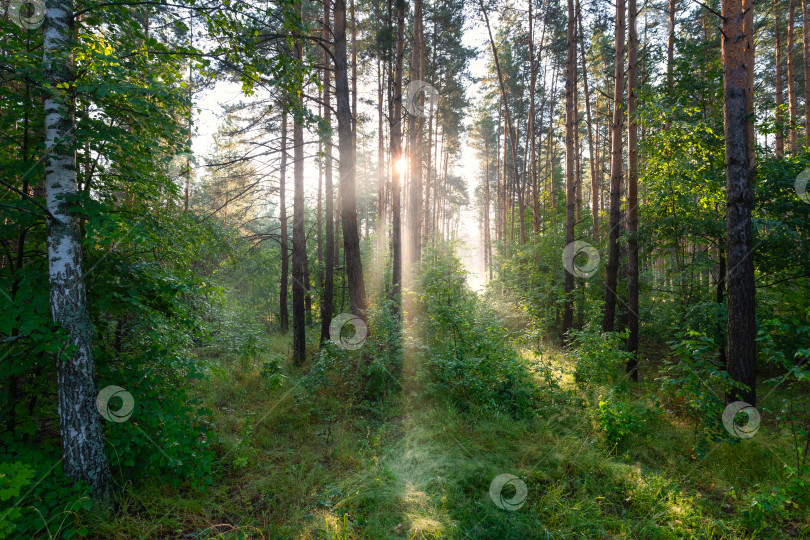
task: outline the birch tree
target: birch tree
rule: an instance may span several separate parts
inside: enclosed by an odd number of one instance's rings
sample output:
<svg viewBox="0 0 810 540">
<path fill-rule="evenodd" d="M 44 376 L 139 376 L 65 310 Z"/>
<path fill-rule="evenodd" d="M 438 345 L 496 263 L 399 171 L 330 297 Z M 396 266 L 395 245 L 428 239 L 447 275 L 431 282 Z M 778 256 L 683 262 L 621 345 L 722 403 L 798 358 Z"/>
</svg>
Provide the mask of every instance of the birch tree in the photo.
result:
<svg viewBox="0 0 810 540">
<path fill-rule="evenodd" d="M 44 88 L 45 142 L 48 153 L 45 162 L 45 183 L 47 207 L 50 219 L 47 230 L 50 305 L 53 318 L 65 331 L 67 338 L 57 360 L 58 407 L 63 456 L 62 468 L 68 477 L 88 483 L 95 498 L 106 504 L 112 501 L 112 481 L 101 428 L 101 418 L 96 407 L 97 392 L 92 342 L 92 330 L 86 299 L 80 230 L 77 214 L 70 211 L 71 200 L 77 195 L 74 111 L 74 73 L 72 52 L 74 48 L 74 5 L 72 0 L 48 0 L 43 35 Z"/>
</svg>

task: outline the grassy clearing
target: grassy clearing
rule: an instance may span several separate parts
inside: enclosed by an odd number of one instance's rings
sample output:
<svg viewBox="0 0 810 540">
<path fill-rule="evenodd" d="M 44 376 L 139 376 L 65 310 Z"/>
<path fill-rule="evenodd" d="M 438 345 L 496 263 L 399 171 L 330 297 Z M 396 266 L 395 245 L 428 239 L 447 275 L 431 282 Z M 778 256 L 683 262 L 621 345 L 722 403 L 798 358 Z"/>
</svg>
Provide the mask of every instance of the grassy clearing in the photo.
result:
<svg viewBox="0 0 810 540">
<path fill-rule="evenodd" d="M 777 538 L 810 536 L 810 519 L 774 520 L 754 528 L 744 517 L 753 495 L 764 486 L 780 484 L 784 448 L 775 447 L 765 417 L 759 435 L 751 440 L 723 442 L 702 459 L 691 453 L 692 429 L 664 411 L 652 414 L 644 429 L 632 434 L 617 448 L 607 442 L 594 419 L 594 410 L 569 381 L 570 364 L 557 350 L 546 350 L 542 360 L 561 377 L 559 387 L 551 388 L 539 374 L 536 379 L 548 399 L 538 414 L 524 420 L 465 412 L 424 399 L 418 390 L 407 390 L 386 401 L 376 415 L 363 411 L 334 386 L 314 397 L 306 393 L 301 374 L 289 369 L 281 387 L 270 388 L 261 373 L 261 362 L 232 363 L 197 388 L 214 412 L 219 441 L 218 465 L 205 492 L 154 485 L 147 478 L 126 490 L 121 512 L 114 520 L 90 526 L 104 538 L 409 538 L 420 539 L 447 538 Z M 501 473 L 512 473 L 524 481 L 528 490 L 525 506 L 516 511 L 505 511 L 495 506 L 488 493 L 491 480 Z M 634 395 L 652 395 L 652 381 L 641 382 Z M 275 352 L 287 350 L 281 337 L 274 342 Z M 514 493 L 508 485 L 502 495 L 509 499 Z"/>
</svg>

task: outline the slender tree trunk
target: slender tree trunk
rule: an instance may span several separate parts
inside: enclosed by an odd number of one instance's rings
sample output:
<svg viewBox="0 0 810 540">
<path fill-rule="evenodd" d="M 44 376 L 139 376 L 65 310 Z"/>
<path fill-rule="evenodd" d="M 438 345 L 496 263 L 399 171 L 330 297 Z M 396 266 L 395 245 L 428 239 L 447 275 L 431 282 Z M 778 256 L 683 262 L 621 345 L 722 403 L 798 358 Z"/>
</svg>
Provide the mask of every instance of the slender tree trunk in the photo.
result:
<svg viewBox="0 0 810 540">
<path fill-rule="evenodd" d="M 797 119 L 797 100 L 796 85 L 794 71 L 794 52 L 795 48 L 794 35 L 795 13 L 795 0 L 789 0 L 788 22 L 787 43 L 787 78 L 789 106 L 789 120 L 790 126 L 789 130 L 790 150 L 793 155 L 798 151 L 798 135 L 795 126 Z"/>
<path fill-rule="evenodd" d="M 579 100 L 578 87 L 574 94 L 574 144 L 575 166 L 575 194 L 576 200 L 575 223 L 580 223 L 582 219 L 581 215 L 582 205 L 582 185 L 583 181 L 582 158 L 580 139 L 579 106 Z M 576 26 L 574 32 L 576 41 Z M 575 67 L 576 65 L 576 57 L 575 59 Z M 575 78 L 575 83 L 578 81 Z"/>
<path fill-rule="evenodd" d="M 352 103 L 351 107 L 352 135 L 352 161 L 355 165 L 357 162 L 357 99 L 358 95 L 357 84 L 357 39 L 356 41 L 357 29 L 355 11 L 355 0 L 350 0 L 351 37 L 351 60 L 352 64 L 351 87 Z"/>
<path fill-rule="evenodd" d="M 803 35 L 803 60 L 805 96 L 805 142 L 806 146 L 810 147 L 810 19 L 808 19 L 807 0 L 801 0 Z M 746 17 L 747 26 L 753 27 L 753 13 L 748 13 Z M 750 70 L 750 74 L 749 78 L 753 81 L 753 70 Z M 751 55 L 753 52 L 753 47 L 747 49 Z M 753 35 L 753 28 L 748 34 Z M 753 123 L 748 124 L 753 127 Z M 752 19 L 749 22 L 748 18 Z"/>
<path fill-rule="evenodd" d="M 782 109 L 784 100 L 783 91 L 782 68 L 782 45 L 780 28 L 782 23 L 780 18 L 782 13 L 780 9 L 778 0 L 774 0 L 775 51 L 775 121 L 776 125 L 775 144 L 775 153 L 776 157 L 783 157 L 785 149 L 784 140 L 784 132 L 783 128 L 784 116 Z"/>
<path fill-rule="evenodd" d="M 306 256 L 307 258 L 304 216 L 304 176 L 303 125 L 297 114 L 294 119 L 293 134 L 294 160 L 294 188 L 292 274 L 293 282 L 292 286 L 293 298 L 293 338 L 294 364 L 298 366 L 303 365 L 306 359 L 305 314 L 305 300 L 304 279 Z M 294 48 L 294 57 L 300 63 L 303 57 L 303 45 L 300 39 L 295 41 Z M 297 13 L 301 13 L 301 3 L 295 7 Z"/>
<path fill-rule="evenodd" d="M 304 257 L 304 280 L 305 302 L 305 320 L 306 324 L 311 324 L 312 320 L 312 308 L 311 285 L 308 254 Z"/>
<path fill-rule="evenodd" d="M 726 264 L 725 251 L 722 243 L 723 239 L 721 239 L 721 243 L 718 246 L 719 255 L 718 262 L 718 278 L 716 292 L 716 302 L 721 309 L 724 303 L 726 275 Z M 718 341 L 718 360 L 723 369 L 727 369 L 725 336 L 722 322 L 718 318 L 717 327 Z"/>
<path fill-rule="evenodd" d="M 518 154 L 517 149 L 516 134 L 513 125 L 508 100 L 508 96 L 497 50 L 491 29 L 487 12 L 484 5 L 483 0 L 479 0 L 480 8 L 484 17 L 487 28 L 498 79 L 500 92 L 502 98 L 506 123 L 506 130 L 508 131 L 514 172 L 513 185 L 517 189 L 519 185 L 519 179 L 517 157 Z M 511 213 L 512 226 L 510 228 L 511 237 L 513 238 L 514 232 L 514 210 Z M 506 153 L 504 156 L 504 172 L 506 169 Z M 521 215 L 521 228 L 523 222 Z M 504 181 L 507 177 L 504 173 Z M 522 238 L 521 243 L 526 239 Z"/>
<path fill-rule="evenodd" d="M 285 109 L 282 111 L 281 134 L 281 156 L 279 188 L 280 198 L 280 207 L 281 261 L 280 304 L 280 328 L 283 333 L 286 333 L 289 327 L 288 298 L 289 255 L 288 250 L 287 214 L 286 201 L 286 181 L 287 159 L 287 113 Z M 281 106 L 286 108 L 286 103 Z"/>
<path fill-rule="evenodd" d="M 639 278 L 638 229 L 638 214 L 637 210 L 638 200 L 637 188 L 638 182 L 638 148 L 637 144 L 638 130 L 637 116 L 638 82 L 638 53 L 637 14 L 636 0 L 629 0 L 628 5 L 629 28 L 628 51 L 628 185 L 627 204 L 628 234 L 628 323 L 629 333 L 627 343 L 627 350 L 631 355 L 627 362 L 626 369 L 634 381 L 638 379 L 639 318 Z"/>
<path fill-rule="evenodd" d="M 674 89 L 674 53 L 675 31 L 676 0 L 669 0 L 669 22 L 667 48 L 667 87 L 671 95 Z M 665 130 L 669 130 L 671 127 L 671 116 L 669 116 L 665 122 Z"/>
<path fill-rule="evenodd" d="M 574 96 L 576 89 L 576 21 L 574 5 L 574 0 L 567 0 L 568 10 L 565 94 L 566 108 L 565 124 L 566 164 L 566 222 L 565 229 L 566 245 L 571 244 L 574 240 L 575 197 L 576 179 L 575 163 L 576 159 L 575 150 L 575 112 Z M 574 275 L 566 270 L 565 277 L 565 301 L 563 319 L 563 332 L 567 333 L 573 327 L 573 305 Z"/>
<path fill-rule="evenodd" d="M 418 115 L 409 115 L 409 130 L 411 167 L 411 177 L 408 206 L 410 231 L 410 257 L 413 262 L 421 260 L 422 166 L 422 132 L 424 124 L 423 112 L 424 106 L 421 92 L 416 98 Z M 424 77 L 423 28 L 422 0 L 414 0 L 413 42 L 411 68 L 411 81 L 417 80 L 421 81 Z"/>
<path fill-rule="evenodd" d="M 187 115 L 187 128 L 188 132 L 187 151 L 191 150 L 191 141 L 193 134 L 193 82 L 192 65 L 189 60 L 187 97 L 189 104 Z M 187 157 L 186 162 L 184 193 L 184 211 L 188 213 L 190 193 L 191 169 L 191 161 Z M 189 37 L 189 45 L 193 48 L 193 37 L 194 27 L 193 29 L 194 15 L 192 11 L 189 21 L 190 26 Z M 145 33 L 148 37 L 148 24 L 149 18 L 147 14 L 144 21 Z"/>
<path fill-rule="evenodd" d="M 625 0 L 617 0 L 616 9 L 615 47 L 616 51 L 614 70 L 614 109 L 612 129 L 612 142 L 610 197 L 610 217 L 609 248 L 605 292 L 605 300 L 604 315 L 602 327 L 603 331 L 608 332 L 614 329 L 617 298 L 616 293 L 620 254 L 619 245 L 620 207 L 622 179 L 622 128 L 623 122 L 622 101 L 624 82 L 625 24 Z"/>
<path fill-rule="evenodd" d="M 394 72 L 393 101 L 393 114 L 391 120 L 391 147 L 392 165 L 392 247 L 393 255 L 392 278 L 392 296 L 398 299 L 401 292 L 402 278 L 401 207 L 401 189 L 402 167 L 399 161 L 403 159 L 402 129 L 401 125 L 402 113 L 402 75 L 404 51 L 404 32 L 405 2 L 398 0 L 396 5 L 397 33 Z"/>
<path fill-rule="evenodd" d="M 316 287 L 322 291 L 324 286 L 324 265 L 323 242 L 323 181 L 325 164 L 324 153 L 324 141 L 325 137 L 319 137 L 318 148 L 318 158 L 315 160 L 318 168 L 318 184 L 316 214 L 316 238 L 317 282 Z M 319 118 L 324 118 L 323 105 L 319 101 L 318 108 L 318 114 Z"/>
<path fill-rule="evenodd" d="M 332 143 L 331 133 L 326 137 L 325 174 L 324 190 L 325 194 L 325 249 L 324 272 L 323 299 L 321 306 L 321 328 L 320 341 L 324 342 L 330 339 L 329 331 L 333 313 L 335 250 L 335 223 L 332 170 Z M 323 55 L 324 69 L 323 101 L 324 105 L 324 119 L 331 131 L 331 78 L 329 66 L 329 53 L 325 50 Z M 330 12 L 330 0 L 323 0 L 323 40 L 328 43 L 331 37 Z"/>
<path fill-rule="evenodd" d="M 433 171 L 433 154 L 432 150 L 433 138 L 433 104 L 431 101 L 428 116 L 427 160 L 426 167 L 427 177 L 424 182 L 424 204 L 422 242 L 423 245 L 427 245 L 430 237 L 431 209 L 431 191 Z M 424 45 L 424 35 L 423 37 L 423 47 Z"/>
<path fill-rule="evenodd" d="M 556 227 L 557 223 L 556 206 L 555 175 L 554 164 L 556 157 L 556 148 L 554 144 L 554 120 L 556 93 L 557 89 L 556 86 L 557 76 L 552 76 L 552 91 L 551 104 L 549 116 L 549 128 L 547 137 L 548 141 L 548 147 L 547 156 L 548 160 L 550 201 L 552 209 L 552 224 Z M 552 61 L 552 70 L 557 71 Z"/>
<path fill-rule="evenodd" d="M 72 53 L 74 45 L 74 5 L 72 0 L 49 0 L 45 16 L 43 36 L 45 146 L 49 149 L 45 162 L 46 205 L 51 217 L 47 223 L 47 239 L 51 314 L 54 320 L 67 334 L 66 351 L 57 358 L 58 411 L 63 454 L 62 466 L 66 475 L 75 481 L 83 480 L 90 486 L 94 497 L 106 506 L 112 503 L 113 489 L 96 402 L 97 393 L 92 342 L 92 328 L 88 310 L 82 263 L 82 247 L 78 214 L 69 210 L 78 191 L 76 172 L 74 104 L 75 79 Z"/>
<path fill-rule="evenodd" d="M 579 30 L 580 53 L 583 77 L 583 86 L 588 134 L 589 155 L 591 178 L 591 190 L 593 233 L 594 241 L 599 242 L 599 223 L 598 219 L 599 209 L 599 193 L 600 175 L 597 174 L 597 163 L 598 157 L 596 153 L 596 148 L 594 144 L 587 70 L 586 59 L 586 50 L 584 44 L 584 32 L 581 12 L 579 0 L 577 0 L 576 5 L 577 18 Z"/>
<path fill-rule="evenodd" d="M 504 248 L 508 253 L 509 246 L 510 216 L 510 187 L 508 167 L 508 141 L 505 120 L 504 118 L 503 132 L 501 168 L 501 193 L 502 215 L 503 219 L 502 226 L 502 239 L 504 243 Z"/>
<path fill-rule="evenodd" d="M 728 272 L 727 280 L 728 300 L 728 332 L 727 336 L 728 372 L 734 380 L 747 386 L 746 390 L 730 392 L 728 400 L 740 399 L 752 405 L 756 404 L 755 378 L 756 370 L 755 321 L 755 295 L 751 217 L 752 197 L 749 130 L 748 125 L 750 119 L 747 101 L 748 69 L 754 69 L 747 63 L 748 47 L 752 46 L 753 36 L 747 32 L 745 23 L 746 11 L 754 10 L 750 0 L 722 0 L 722 43 L 724 86 L 724 124 L 726 157 L 727 227 L 726 232 Z"/>
<path fill-rule="evenodd" d="M 536 177 L 535 154 L 536 147 L 535 132 L 535 98 L 537 75 L 537 70 L 534 46 L 534 35 L 532 6 L 533 2 L 528 0 L 529 20 L 528 36 L 529 44 L 530 70 L 530 95 L 529 116 L 527 124 L 527 132 L 530 161 L 530 170 L 532 181 L 532 204 L 533 230 L 535 234 L 538 232 L 538 224 L 539 214 L 536 199 Z"/>
<path fill-rule="evenodd" d="M 744 13 L 743 30 L 748 38 L 748 42 L 745 49 L 746 81 L 746 104 L 749 121 L 747 123 L 747 137 L 749 157 L 750 178 L 753 178 L 755 165 L 755 149 L 756 145 L 755 124 L 755 105 L 754 82 L 755 54 L 755 34 L 753 0 L 743 0 L 743 9 Z M 805 76 L 810 72 L 810 67 L 807 63 L 807 44 L 805 38 Z M 802 0 L 804 8 L 806 11 L 806 0 Z M 805 95 L 810 98 L 810 89 Z M 810 111 L 810 103 L 805 110 Z M 750 10 L 745 6 L 750 3 Z M 807 135 L 810 137 L 810 130 Z"/>
<path fill-rule="evenodd" d="M 490 165 L 489 142 L 489 133 L 484 133 L 485 145 L 485 168 L 484 191 L 483 233 L 484 247 L 484 258 L 485 262 L 484 275 L 484 279 L 486 279 L 486 272 L 489 271 L 489 279 L 492 279 L 491 243 L 490 232 Z"/>
<path fill-rule="evenodd" d="M 502 200 L 503 196 L 501 190 L 501 149 L 500 151 L 502 115 L 501 109 L 499 106 L 498 111 L 498 121 L 496 129 L 496 144 L 495 149 L 496 155 L 496 159 L 495 208 L 496 214 L 495 218 L 496 224 L 496 241 L 502 241 L 503 237 L 502 228 Z"/>
<path fill-rule="evenodd" d="M 365 321 L 366 297 L 360 248 L 360 239 L 357 219 L 355 179 L 356 173 L 354 158 L 353 114 L 350 108 L 346 48 L 346 7 L 345 0 L 335 0 L 334 14 L 335 56 L 335 74 L 339 147 L 340 159 L 339 167 L 340 181 L 339 185 L 341 209 L 341 220 L 344 244 L 344 254 L 351 312 Z"/>
<path fill-rule="evenodd" d="M 435 172 L 433 182 L 433 189 L 434 193 L 433 200 L 433 204 L 432 223 L 431 227 L 435 246 L 435 239 L 439 234 L 439 214 L 440 210 L 439 201 L 441 200 L 440 181 L 440 174 L 442 162 L 442 153 L 444 150 L 444 132 L 439 137 L 439 123 L 437 117 L 436 126 L 436 145 L 434 149 L 434 153 L 436 157 L 435 162 Z"/>
<path fill-rule="evenodd" d="M 377 107 L 378 115 L 378 148 L 377 167 L 378 181 L 377 204 L 377 251 L 379 255 L 383 255 L 385 248 L 386 227 L 385 220 L 385 165 L 384 142 L 383 119 L 383 79 L 381 58 L 377 58 L 378 101 Z"/>
</svg>

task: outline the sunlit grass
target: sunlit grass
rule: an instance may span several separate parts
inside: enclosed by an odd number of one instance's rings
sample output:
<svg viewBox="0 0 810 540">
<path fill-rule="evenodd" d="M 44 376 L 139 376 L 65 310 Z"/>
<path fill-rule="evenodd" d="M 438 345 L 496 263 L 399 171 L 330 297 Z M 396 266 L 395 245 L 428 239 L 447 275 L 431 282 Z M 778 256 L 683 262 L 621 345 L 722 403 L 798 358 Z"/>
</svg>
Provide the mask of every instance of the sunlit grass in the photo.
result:
<svg viewBox="0 0 810 540">
<path fill-rule="evenodd" d="M 583 402 L 575 397 L 571 369 L 560 350 L 547 346 L 541 359 L 558 378 L 560 387 L 552 390 L 539 374 L 537 381 L 548 401 L 534 416 L 520 421 L 503 415 L 459 411 L 433 402 L 409 390 L 383 406 L 383 418 L 372 418 L 352 406 L 339 389 L 331 388 L 311 396 L 302 391 L 301 374 L 291 369 L 283 386 L 268 391 L 260 373 L 261 359 L 243 364 L 235 363 L 198 390 L 212 409 L 220 440 L 219 463 L 205 492 L 155 485 L 147 478 L 127 490 L 119 515 L 109 523 L 93 525 L 105 538 L 161 538 L 185 535 L 196 538 L 407 538 L 418 539 L 459 538 L 750 538 L 779 536 L 746 529 L 739 516 L 753 488 L 780 481 L 782 453 L 763 425 L 762 438 L 720 444 L 704 457 L 693 455 L 691 428 L 664 412 L 654 416 L 646 434 L 634 434 L 618 449 L 606 443 Z M 515 474 L 529 488 L 525 506 L 513 513 L 496 507 L 487 493 L 493 477 L 503 473 Z M 635 391 L 639 398 L 655 394 L 653 382 L 646 380 Z M 795 531 L 809 530 L 810 522 L 791 524 Z M 277 339 L 273 349 L 284 351 L 285 340 Z"/>
</svg>

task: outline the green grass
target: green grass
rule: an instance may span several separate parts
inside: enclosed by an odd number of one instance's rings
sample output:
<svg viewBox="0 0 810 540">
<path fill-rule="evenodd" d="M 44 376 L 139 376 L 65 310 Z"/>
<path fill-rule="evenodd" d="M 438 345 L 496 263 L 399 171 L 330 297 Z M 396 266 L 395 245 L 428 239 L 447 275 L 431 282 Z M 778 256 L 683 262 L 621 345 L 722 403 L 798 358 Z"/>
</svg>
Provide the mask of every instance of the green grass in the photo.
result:
<svg viewBox="0 0 810 540">
<path fill-rule="evenodd" d="M 767 416 L 754 439 L 719 443 L 703 459 L 692 453 L 692 428 L 639 396 L 634 401 L 652 411 L 646 427 L 615 446 L 607 442 L 590 405 L 577 392 L 568 375 L 571 367 L 557 350 L 546 350 L 543 359 L 560 377 L 560 387 L 551 389 L 539 375 L 536 380 L 547 398 L 535 415 L 523 420 L 490 414 L 462 413 L 448 405 L 428 401 L 417 388 L 409 388 L 382 404 L 378 414 L 368 414 L 334 384 L 309 395 L 302 384 L 303 374 L 288 367 L 284 384 L 271 390 L 260 373 L 261 361 L 229 363 L 197 389 L 214 413 L 219 441 L 218 464 L 206 491 L 156 485 L 146 479 L 126 489 L 118 516 L 105 522 L 87 523 L 102 538 L 299 538 L 303 539 L 396 538 L 719 538 L 727 539 L 810 537 L 807 509 L 797 509 L 787 518 L 750 522 L 744 513 L 758 493 L 784 482 L 781 459 L 790 459 L 781 437 L 769 432 Z M 525 482 L 528 490 L 525 506 L 516 511 L 501 510 L 492 502 L 488 492 L 491 480 L 501 473 L 515 474 Z M 655 382 L 643 381 L 633 391 L 636 396 L 655 395 Z M 279 337 L 270 352 L 287 352 L 287 342 Z"/>
</svg>

